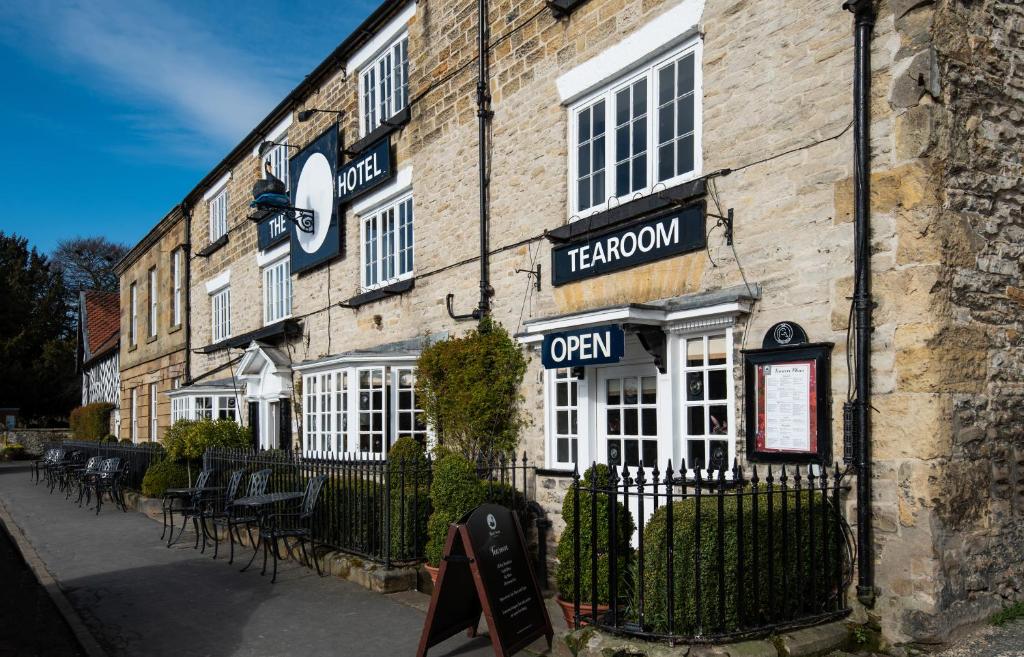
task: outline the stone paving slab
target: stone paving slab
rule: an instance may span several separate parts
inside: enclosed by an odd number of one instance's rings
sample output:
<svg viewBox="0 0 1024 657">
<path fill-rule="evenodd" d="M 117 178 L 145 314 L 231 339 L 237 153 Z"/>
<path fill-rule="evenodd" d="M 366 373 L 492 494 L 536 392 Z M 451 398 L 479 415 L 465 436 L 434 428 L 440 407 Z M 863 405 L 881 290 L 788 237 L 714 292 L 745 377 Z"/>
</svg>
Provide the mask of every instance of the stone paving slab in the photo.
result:
<svg viewBox="0 0 1024 657">
<path fill-rule="evenodd" d="M 181 543 L 169 549 L 159 540 L 161 525 L 139 513 L 124 513 L 106 504 L 99 516 L 31 483 L 26 466 L 4 465 L 0 467 L 0 499 L 92 633 L 110 656 L 183 657 L 360 655 L 365 657 L 415 655 L 425 614 L 408 601 L 420 598 L 403 599 L 369 592 L 354 584 L 334 578 L 319 578 L 314 571 L 283 561 L 276 585 L 259 575 L 258 563 L 246 573 L 237 572 L 246 561 L 229 566 L 225 556 L 215 560 L 192 549 L 187 532 Z M 430 657 L 493 655 L 486 632 L 472 641 L 459 635 L 430 650 Z"/>
</svg>

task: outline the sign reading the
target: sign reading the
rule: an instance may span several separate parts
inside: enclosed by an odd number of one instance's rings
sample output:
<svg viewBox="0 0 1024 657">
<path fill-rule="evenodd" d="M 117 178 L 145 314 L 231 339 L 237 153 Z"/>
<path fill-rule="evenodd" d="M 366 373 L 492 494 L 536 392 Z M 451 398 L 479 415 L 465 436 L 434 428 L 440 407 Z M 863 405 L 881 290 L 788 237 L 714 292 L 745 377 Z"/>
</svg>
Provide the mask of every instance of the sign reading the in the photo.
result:
<svg viewBox="0 0 1024 657">
<path fill-rule="evenodd" d="M 343 235 L 334 188 L 334 174 L 337 160 L 338 140 L 336 128 L 332 126 L 291 159 L 289 173 L 293 186 L 292 193 L 292 206 L 313 212 L 313 232 L 300 231 L 292 222 L 288 222 L 291 242 L 290 254 L 292 275 L 307 270 L 340 255 Z"/>
<path fill-rule="evenodd" d="M 527 555 L 525 540 L 517 518 L 509 509 L 495 504 L 485 504 L 478 507 L 449 529 L 442 560 L 416 657 L 425 657 L 429 648 L 464 630 L 474 637 L 481 615 L 485 616 L 495 654 L 500 657 L 509 657 L 542 636 L 546 638 L 550 649 L 553 632 L 540 590 Z"/>
<path fill-rule="evenodd" d="M 607 325 L 577 330 L 549 334 L 544 336 L 542 348 L 542 363 L 545 369 L 551 369 L 615 363 L 621 360 L 624 354 L 625 342 L 623 329 L 616 325 Z"/>
<path fill-rule="evenodd" d="M 390 179 L 393 174 L 391 156 L 390 139 L 385 137 L 368 148 L 353 159 L 340 167 L 337 176 L 337 195 L 339 202 L 345 202 L 368 191 Z"/>
<path fill-rule="evenodd" d="M 706 244 L 703 204 L 695 204 L 670 214 L 631 225 L 592 239 L 578 241 L 554 248 L 552 252 L 552 284 L 556 286 L 587 278 L 621 270 L 642 264 L 704 248 Z"/>
<path fill-rule="evenodd" d="M 258 248 L 264 251 L 277 244 L 287 240 L 289 237 L 288 222 L 283 214 L 275 214 L 262 221 L 257 225 L 258 233 Z"/>
</svg>

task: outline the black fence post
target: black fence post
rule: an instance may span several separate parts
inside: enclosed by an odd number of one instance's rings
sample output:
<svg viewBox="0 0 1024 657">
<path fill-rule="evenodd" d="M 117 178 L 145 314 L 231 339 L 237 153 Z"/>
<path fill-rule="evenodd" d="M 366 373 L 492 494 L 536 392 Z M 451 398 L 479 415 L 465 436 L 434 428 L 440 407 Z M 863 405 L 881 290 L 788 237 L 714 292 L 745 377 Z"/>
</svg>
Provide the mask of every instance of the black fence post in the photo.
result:
<svg viewBox="0 0 1024 657">
<path fill-rule="evenodd" d="M 581 576 L 580 560 L 581 556 L 580 535 L 580 514 L 579 510 L 580 502 L 579 488 L 580 478 L 577 465 L 574 464 L 572 488 L 572 493 L 574 501 L 573 508 L 573 545 L 574 555 L 573 566 L 574 570 L 573 574 L 574 582 L 573 590 L 574 596 L 574 629 L 580 629 L 580 598 Z"/>
</svg>

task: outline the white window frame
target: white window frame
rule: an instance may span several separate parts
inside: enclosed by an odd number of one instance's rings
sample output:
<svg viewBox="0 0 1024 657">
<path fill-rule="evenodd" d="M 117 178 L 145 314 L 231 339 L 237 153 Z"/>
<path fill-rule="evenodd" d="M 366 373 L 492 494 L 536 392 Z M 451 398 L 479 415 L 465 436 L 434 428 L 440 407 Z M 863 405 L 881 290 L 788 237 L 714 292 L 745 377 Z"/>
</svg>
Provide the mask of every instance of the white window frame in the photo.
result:
<svg viewBox="0 0 1024 657">
<path fill-rule="evenodd" d="M 208 202 L 209 214 L 209 233 L 210 243 L 214 242 L 227 233 L 228 190 L 226 186 L 213 195 Z"/>
<path fill-rule="evenodd" d="M 239 424 L 238 399 L 236 393 L 208 392 L 198 392 L 193 394 L 172 396 L 172 424 L 183 419 L 190 420 L 209 419 L 213 420 L 222 419 L 230 419 Z"/>
<path fill-rule="evenodd" d="M 410 191 L 370 211 L 360 213 L 360 272 L 361 288 L 365 291 L 374 289 L 413 277 L 415 270 L 415 204 L 412 192 Z M 389 212 L 394 225 L 393 235 L 390 241 L 386 240 L 382 224 Z M 408 218 L 408 232 L 403 229 L 402 218 L 404 210 Z M 372 244 L 368 243 L 370 227 L 375 229 L 375 237 Z M 368 270 L 372 265 L 374 274 L 372 278 Z M 392 275 L 384 276 L 389 270 Z"/>
<path fill-rule="evenodd" d="M 158 383 L 151 383 L 149 387 L 150 397 L 150 413 L 149 440 L 154 442 L 158 440 Z"/>
<path fill-rule="evenodd" d="M 154 266 L 149 269 L 148 274 L 148 292 L 149 296 L 148 319 L 148 338 L 155 338 L 158 333 L 158 294 L 157 296 L 158 281 L 157 268 Z"/>
<path fill-rule="evenodd" d="M 260 176 L 265 169 L 265 163 L 270 161 L 273 175 L 284 182 L 286 190 L 290 189 L 288 147 L 288 137 L 286 134 L 272 139 L 275 144 L 272 148 L 263 155 L 261 162 Z"/>
<path fill-rule="evenodd" d="M 211 326 L 212 342 L 217 343 L 231 337 L 231 317 L 230 286 L 226 286 L 210 294 L 211 312 Z"/>
<path fill-rule="evenodd" d="M 725 464 L 726 475 L 731 476 L 730 470 L 736 456 L 736 393 L 734 377 L 734 359 L 733 328 L 697 332 L 680 335 L 677 367 L 680 372 L 680 384 L 674 402 L 680 410 L 681 443 L 682 457 L 686 458 L 689 474 L 693 474 L 693 464 L 689 455 L 689 443 L 704 442 L 704 470 L 710 465 L 712 441 L 723 441 L 727 443 L 727 454 Z M 723 372 L 725 376 L 726 399 L 710 399 L 709 372 Z M 703 385 L 703 400 L 691 401 L 687 399 L 687 377 L 692 373 L 701 373 Z M 725 364 L 709 365 L 709 345 L 711 338 L 724 337 Z M 711 432 L 711 407 L 725 407 L 727 427 L 725 433 L 717 434 Z M 705 364 L 691 367 L 687 363 L 687 346 L 692 341 L 701 341 Z M 699 434 L 690 434 L 690 408 L 703 407 L 703 431 Z"/>
<path fill-rule="evenodd" d="M 171 314 L 171 326 L 174 327 L 180 326 L 182 322 L 182 272 L 181 270 L 183 249 L 179 247 L 172 252 L 171 261 L 171 283 L 172 291 Z"/>
<path fill-rule="evenodd" d="M 391 384 L 391 411 L 392 443 L 396 440 L 406 437 L 411 437 L 428 449 L 433 447 L 430 433 L 427 428 L 423 409 L 418 406 L 415 388 L 417 372 L 415 367 L 394 366 L 390 368 Z M 402 392 L 410 392 L 411 407 L 402 407 Z M 410 373 L 413 378 L 411 387 L 403 384 L 402 376 Z M 402 416 L 409 416 L 410 429 L 403 430 L 401 426 L 402 422 Z M 416 425 L 417 418 L 421 419 L 423 423 L 419 429 Z"/>
<path fill-rule="evenodd" d="M 137 283 L 133 281 L 130 285 L 129 298 L 130 312 L 129 335 L 129 344 L 134 347 L 137 343 L 137 327 L 138 305 Z"/>
<path fill-rule="evenodd" d="M 585 448 L 584 442 L 589 434 L 588 428 L 589 420 L 587 388 L 587 381 L 585 377 L 581 379 L 576 378 L 571 368 L 545 369 L 545 433 L 547 445 L 547 467 L 572 469 Z M 576 404 L 568 403 L 564 405 L 558 403 L 558 388 L 562 385 L 576 388 Z M 568 460 L 558 459 L 558 444 L 559 440 L 568 440 Z M 569 429 L 566 433 L 559 430 L 559 416 L 561 412 L 568 413 Z M 571 429 L 571 414 L 574 410 L 576 414 L 577 424 L 575 434 Z M 572 459 L 574 440 L 576 444 L 576 461 Z M 567 394 L 567 403 L 571 398 Z"/>
<path fill-rule="evenodd" d="M 287 255 L 262 268 L 264 325 L 268 325 L 290 317 L 292 313 L 293 294 L 290 267 L 290 259 Z"/>
<path fill-rule="evenodd" d="M 138 443 L 138 387 L 133 387 L 130 393 L 131 397 L 130 406 L 130 438 L 133 443 Z"/>
<path fill-rule="evenodd" d="M 359 68 L 359 87 L 360 137 L 365 136 L 409 105 L 409 89 L 408 72 L 409 68 L 408 51 L 409 39 L 407 30 L 403 30 L 383 48 L 368 62 Z M 390 76 L 390 94 L 381 99 L 382 88 L 386 85 L 380 77 L 383 65 L 390 56 L 391 62 L 388 72 Z"/>
<path fill-rule="evenodd" d="M 669 188 L 700 177 L 702 172 L 702 40 L 693 38 L 654 59 L 621 74 L 612 82 L 575 100 L 568 108 L 568 198 L 567 213 L 570 221 L 594 214 L 662 189 Z M 692 170 L 661 181 L 656 180 L 658 169 L 658 141 L 657 106 L 659 77 L 658 70 L 690 55 L 694 55 L 694 115 L 694 166 Z M 615 149 L 615 94 L 643 78 L 647 79 L 646 130 L 646 186 L 631 192 L 619 195 L 615 183 L 616 154 Z M 578 170 L 578 115 L 603 98 L 605 102 L 604 201 L 578 210 L 577 174 Z"/>
</svg>

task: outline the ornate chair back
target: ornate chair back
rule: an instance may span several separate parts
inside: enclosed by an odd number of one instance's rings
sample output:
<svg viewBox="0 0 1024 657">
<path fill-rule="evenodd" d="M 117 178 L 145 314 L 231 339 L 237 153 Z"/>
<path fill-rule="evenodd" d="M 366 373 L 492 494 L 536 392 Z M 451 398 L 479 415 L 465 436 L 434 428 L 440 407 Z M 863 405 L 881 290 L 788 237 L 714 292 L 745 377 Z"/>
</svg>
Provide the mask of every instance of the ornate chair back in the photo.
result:
<svg viewBox="0 0 1024 657">
<path fill-rule="evenodd" d="M 210 478 L 213 473 L 213 469 L 203 469 L 197 477 L 195 484 L 195 488 L 203 488 L 207 486 Z"/>
<path fill-rule="evenodd" d="M 87 461 L 85 465 L 85 474 L 92 474 L 98 472 L 103 461 L 103 456 L 91 456 Z"/>
<path fill-rule="evenodd" d="M 272 473 L 272 469 L 262 469 L 250 475 L 248 494 L 246 495 L 251 496 L 262 495 L 266 493 L 269 478 Z"/>
<path fill-rule="evenodd" d="M 308 519 L 314 512 L 320 495 L 328 475 L 319 475 L 312 477 L 308 480 L 301 506 L 301 516 Z"/>
<path fill-rule="evenodd" d="M 233 501 L 237 498 L 241 480 L 245 473 L 245 469 L 238 469 L 231 474 L 225 494 L 225 500 L 229 503 Z"/>
</svg>

